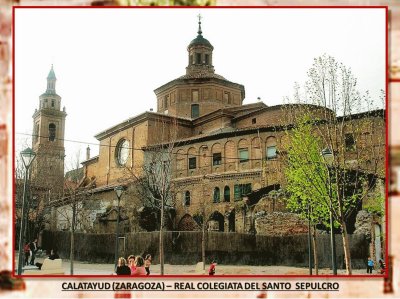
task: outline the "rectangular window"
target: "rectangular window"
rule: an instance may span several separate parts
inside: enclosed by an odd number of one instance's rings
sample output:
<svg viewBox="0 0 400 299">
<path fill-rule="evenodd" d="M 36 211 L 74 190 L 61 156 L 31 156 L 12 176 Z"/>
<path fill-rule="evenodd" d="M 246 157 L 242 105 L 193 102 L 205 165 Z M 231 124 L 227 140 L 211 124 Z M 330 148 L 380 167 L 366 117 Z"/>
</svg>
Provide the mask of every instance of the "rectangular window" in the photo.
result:
<svg viewBox="0 0 400 299">
<path fill-rule="evenodd" d="M 241 199 L 240 189 L 240 185 L 234 185 L 234 197 L 235 201 Z"/>
<path fill-rule="evenodd" d="M 197 104 L 193 104 L 191 107 L 191 116 L 192 118 L 196 118 L 199 117 L 199 105 Z"/>
<path fill-rule="evenodd" d="M 168 95 L 164 97 L 164 108 L 168 108 L 169 96 Z"/>
<path fill-rule="evenodd" d="M 276 159 L 277 155 L 276 150 L 276 146 L 269 146 L 271 147 L 267 147 L 267 154 L 266 159 L 269 160 Z"/>
<path fill-rule="evenodd" d="M 53 99 L 51 101 L 51 107 L 54 107 L 55 103 Z"/>
<path fill-rule="evenodd" d="M 222 159 L 221 153 L 214 153 L 213 156 L 213 166 L 220 165 L 221 165 Z"/>
<path fill-rule="evenodd" d="M 252 124 L 256 124 L 256 118 L 253 118 L 252 120 Z"/>
<path fill-rule="evenodd" d="M 251 187 L 251 183 L 247 183 L 249 184 L 243 184 L 242 187 L 242 195 L 246 195 L 250 193 L 251 193 L 252 189 Z"/>
<path fill-rule="evenodd" d="M 200 53 L 196 53 L 196 64 L 201 64 L 201 54 Z"/>
<path fill-rule="evenodd" d="M 243 148 L 245 149 L 239 149 L 239 162 L 241 163 L 246 162 L 250 159 L 249 158 L 248 148 Z"/>
<path fill-rule="evenodd" d="M 345 147 L 347 151 L 350 151 L 355 149 L 355 142 L 353 134 L 348 133 L 350 134 L 345 134 Z"/>
<path fill-rule="evenodd" d="M 230 93 L 228 92 L 224 92 L 224 102 L 228 104 L 232 104 L 231 103 Z"/>
<path fill-rule="evenodd" d="M 209 54 L 205 54 L 205 64 L 208 65 L 209 63 Z"/>
<path fill-rule="evenodd" d="M 237 201 L 242 199 L 242 197 L 250 193 L 251 193 L 252 189 L 251 187 L 251 183 L 246 183 L 248 184 L 240 184 L 234 185 L 234 200 Z"/>
<path fill-rule="evenodd" d="M 196 157 L 192 157 L 188 159 L 189 169 L 196 169 Z"/>
<path fill-rule="evenodd" d="M 199 93 L 198 90 L 193 90 L 192 93 L 192 102 L 198 102 L 198 97 Z"/>
</svg>

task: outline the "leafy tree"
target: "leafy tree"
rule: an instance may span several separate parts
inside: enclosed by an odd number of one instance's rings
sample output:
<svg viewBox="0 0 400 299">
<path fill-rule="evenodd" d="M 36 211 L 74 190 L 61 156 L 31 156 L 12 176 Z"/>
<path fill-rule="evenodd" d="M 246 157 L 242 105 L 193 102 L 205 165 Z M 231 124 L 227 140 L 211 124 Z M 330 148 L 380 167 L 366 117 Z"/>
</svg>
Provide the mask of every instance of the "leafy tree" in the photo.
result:
<svg viewBox="0 0 400 299">
<path fill-rule="evenodd" d="M 308 117 L 304 117 L 300 123 L 292 130 L 287 132 L 290 141 L 287 156 L 285 172 L 287 183 L 287 208 L 294 212 L 298 213 L 301 218 L 309 221 L 314 229 L 313 240 L 314 259 L 316 271 L 318 275 L 318 261 L 316 243 L 315 225 L 323 223 L 329 227 L 329 216 L 330 198 L 329 189 L 326 183 L 328 181 L 329 173 L 321 155 L 320 146 L 321 142 L 319 137 L 313 135 L 313 128 L 311 121 Z"/>
<path fill-rule="evenodd" d="M 296 128 L 289 134 L 292 144 L 289 152 L 288 163 L 294 165 L 289 172 L 290 180 L 288 187 L 293 194 L 292 207 L 304 210 L 305 204 L 312 204 L 313 214 L 320 215 L 322 221 L 327 220 L 327 215 L 331 212 L 336 222 L 341 228 L 347 273 L 351 275 L 351 260 L 347 227 L 347 219 L 367 196 L 376 189 L 378 185 L 384 181 L 385 137 L 385 123 L 384 110 L 378 110 L 382 105 L 385 96 L 382 91 L 380 102 L 371 98 L 368 92 L 361 96 L 357 89 L 357 81 L 350 69 L 338 62 L 332 56 L 324 55 L 315 59 L 313 65 L 309 71 L 304 96 L 300 92 L 298 84 L 295 89 L 294 102 L 301 105 L 286 105 L 286 124 L 291 123 Z M 296 204 L 293 198 L 300 198 L 300 203 Z M 320 154 L 329 153 L 325 158 Z"/>
</svg>

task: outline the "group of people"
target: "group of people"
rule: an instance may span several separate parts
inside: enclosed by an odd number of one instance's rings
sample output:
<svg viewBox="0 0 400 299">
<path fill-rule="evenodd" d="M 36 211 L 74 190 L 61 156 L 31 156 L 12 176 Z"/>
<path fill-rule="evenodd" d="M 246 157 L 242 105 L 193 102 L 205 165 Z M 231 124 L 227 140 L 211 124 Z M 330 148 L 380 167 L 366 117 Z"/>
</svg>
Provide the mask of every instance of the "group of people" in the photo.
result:
<svg viewBox="0 0 400 299">
<path fill-rule="evenodd" d="M 26 242 L 24 246 L 24 252 L 25 258 L 24 265 L 34 265 L 35 257 L 36 252 L 38 251 L 37 240 L 36 238 L 35 240 L 34 240 L 30 242 Z"/>
<path fill-rule="evenodd" d="M 372 270 L 374 269 L 374 262 L 372 258 L 370 257 L 368 257 L 367 266 L 367 273 L 372 274 Z M 384 261 L 380 259 L 378 263 L 379 263 L 379 267 L 378 272 L 380 274 L 385 274 L 386 268 L 385 262 Z"/>
<path fill-rule="evenodd" d="M 118 264 L 116 269 L 115 272 L 117 275 L 130 275 L 137 276 L 146 275 L 150 275 L 150 267 L 152 262 L 152 258 L 150 254 L 147 254 L 143 260 L 143 256 L 138 256 L 130 255 L 128 258 L 128 262 L 124 257 L 120 257 L 118 260 Z"/>
</svg>

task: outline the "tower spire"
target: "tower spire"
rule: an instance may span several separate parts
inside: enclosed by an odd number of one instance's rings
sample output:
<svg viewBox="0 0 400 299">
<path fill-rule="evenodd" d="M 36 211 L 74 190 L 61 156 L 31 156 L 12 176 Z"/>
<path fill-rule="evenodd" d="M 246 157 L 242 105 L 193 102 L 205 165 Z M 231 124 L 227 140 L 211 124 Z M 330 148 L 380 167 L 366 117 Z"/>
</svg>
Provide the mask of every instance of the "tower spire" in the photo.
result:
<svg viewBox="0 0 400 299">
<path fill-rule="evenodd" d="M 198 35 L 200 35 L 201 37 L 202 33 L 201 24 L 201 20 L 202 18 L 200 13 L 198 16 L 199 21 L 198 22 L 199 26 L 198 29 L 198 33 L 197 31 Z"/>
<path fill-rule="evenodd" d="M 55 73 L 53 67 L 53 63 L 51 66 L 51 70 L 50 70 L 48 75 L 47 78 L 47 88 L 46 93 L 56 93 L 55 88 L 56 78 Z"/>
</svg>

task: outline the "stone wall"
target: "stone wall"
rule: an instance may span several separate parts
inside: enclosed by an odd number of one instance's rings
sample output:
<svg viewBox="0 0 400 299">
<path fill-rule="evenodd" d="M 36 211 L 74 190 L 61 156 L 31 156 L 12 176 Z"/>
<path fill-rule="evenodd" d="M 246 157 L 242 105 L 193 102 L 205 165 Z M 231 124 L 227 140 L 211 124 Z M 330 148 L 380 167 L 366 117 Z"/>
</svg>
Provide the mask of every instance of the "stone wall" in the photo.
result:
<svg viewBox="0 0 400 299">
<path fill-rule="evenodd" d="M 257 234 L 261 234 L 274 236 L 278 236 L 298 234 L 305 234 L 308 232 L 308 228 L 307 223 L 296 214 L 292 213 L 275 212 L 271 213 L 266 213 L 262 216 L 255 218 L 255 227 Z"/>
<path fill-rule="evenodd" d="M 273 236 L 231 233 L 207 232 L 206 237 L 206 252 L 207 262 L 216 257 L 219 264 L 277 265 L 308 267 L 308 246 L 307 235 L 285 236 Z M 166 232 L 164 241 L 165 251 L 165 263 L 176 264 L 195 264 L 201 260 L 201 246 L 202 232 Z M 103 262 L 112 263 L 114 259 L 115 234 L 75 234 L 75 259 L 93 262 Z M 140 232 L 120 235 L 126 239 L 120 239 L 120 256 L 126 256 L 132 254 L 137 255 L 152 254 L 154 263 L 158 262 L 158 232 Z M 364 268 L 369 254 L 368 243 L 363 235 L 349 235 L 350 240 L 352 261 L 353 268 Z M 58 232 L 44 231 L 42 245 L 46 249 L 57 247 L 62 258 L 69 258 L 69 232 Z M 329 235 L 318 235 L 317 239 L 318 249 L 318 255 L 320 267 L 330 267 L 330 242 Z M 336 247 L 338 268 L 344 268 L 344 258 L 341 235 L 336 235 Z"/>
</svg>

